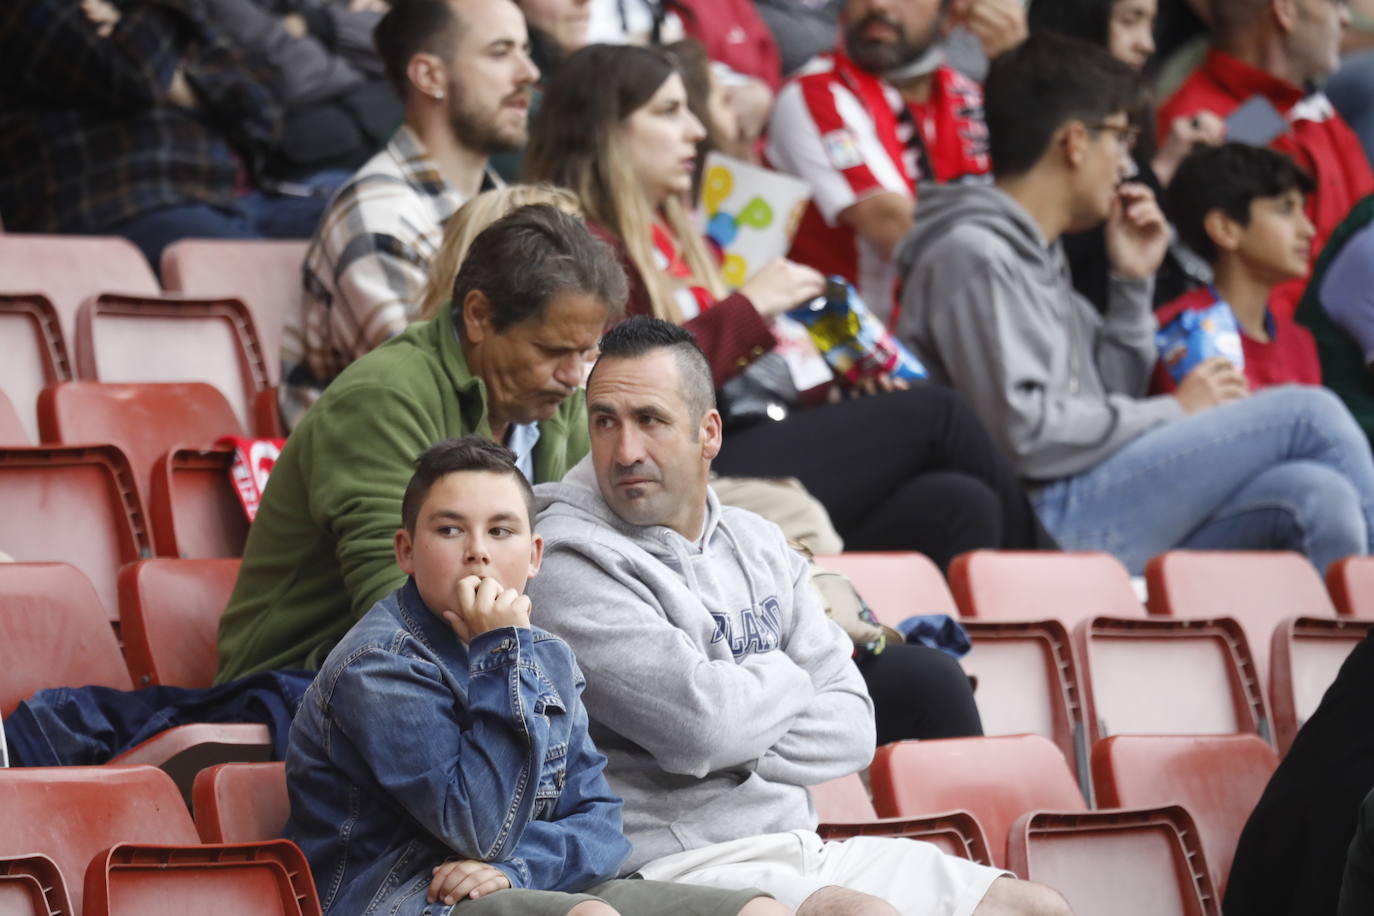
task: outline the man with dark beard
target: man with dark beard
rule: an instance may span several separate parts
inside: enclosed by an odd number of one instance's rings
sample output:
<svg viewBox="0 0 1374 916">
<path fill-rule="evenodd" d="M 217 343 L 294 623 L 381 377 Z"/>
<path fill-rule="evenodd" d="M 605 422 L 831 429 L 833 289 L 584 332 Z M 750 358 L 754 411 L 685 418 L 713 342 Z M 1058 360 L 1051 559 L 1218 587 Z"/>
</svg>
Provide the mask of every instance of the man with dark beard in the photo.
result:
<svg viewBox="0 0 1374 916">
<path fill-rule="evenodd" d="M 980 86 L 946 65 L 940 44 L 954 24 L 962 24 L 977 36 L 989 58 L 1020 42 L 1026 32 L 1024 14 L 1017 0 L 847 0 L 841 20 L 841 48 L 815 58 L 780 91 L 771 121 L 766 156 L 772 165 L 807 180 L 814 197 L 803 218 L 789 257 L 854 283 L 869 306 L 886 319 L 891 311 L 895 275 L 891 261 L 893 249 L 913 224 L 917 183 L 979 179 L 989 171 Z"/>
<path fill-rule="evenodd" d="M 529 103 L 539 72 L 530 59 L 526 24 L 520 9 L 510 0 L 396 0 L 377 26 L 374 39 L 389 76 L 405 103 L 405 119 L 386 147 L 358 171 L 338 192 L 318 226 L 303 268 L 304 295 L 300 312 L 287 317 L 283 338 L 282 415 L 291 427 L 345 366 L 404 329 L 420 306 L 429 263 L 441 243 L 444 223 L 465 201 L 498 181 L 488 170 L 488 158 L 494 153 L 522 148 L 526 141 Z"/>
</svg>

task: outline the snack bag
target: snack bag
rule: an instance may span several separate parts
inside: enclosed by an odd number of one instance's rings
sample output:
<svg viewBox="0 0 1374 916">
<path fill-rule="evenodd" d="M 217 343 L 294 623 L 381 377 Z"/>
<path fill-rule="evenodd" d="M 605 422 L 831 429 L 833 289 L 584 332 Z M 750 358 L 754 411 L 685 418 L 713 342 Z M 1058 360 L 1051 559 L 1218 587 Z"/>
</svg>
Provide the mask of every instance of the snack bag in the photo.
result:
<svg viewBox="0 0 1374 916">
<path fill-rule="evenodd" d="M 1239 329 L 1229 305 L 1224 301 L 1218 301 L 1205 309 L 1184 311 L 1155 335 L 1160 358 L 1176 385 L 1199 363 L 1218 355 L 1226 357 L 1241 371 L 1244 367 L 1244 358 Z"/>
<path fill-rule="evenodd" d="M 887 375 L 895 379 L 913 380 L 926 378 L 928 374 L 925 368 L 886 328 L 870 311 L 854 289 L 841 278 L 832 276 L 827 283 L 825 295 L 787 312 L 789 316 L 805 325 L 821 354 L 839 379 L 852 386 L 864 379 Z"/>
</svg>

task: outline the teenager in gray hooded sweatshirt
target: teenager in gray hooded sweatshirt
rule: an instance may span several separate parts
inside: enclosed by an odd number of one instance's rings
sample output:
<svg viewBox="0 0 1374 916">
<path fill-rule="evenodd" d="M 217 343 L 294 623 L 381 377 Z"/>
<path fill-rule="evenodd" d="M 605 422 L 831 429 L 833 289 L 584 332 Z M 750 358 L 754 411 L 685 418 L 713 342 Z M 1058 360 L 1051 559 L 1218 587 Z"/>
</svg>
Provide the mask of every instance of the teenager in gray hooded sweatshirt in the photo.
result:
<svg viewBox="0 0 1374 916">
<path fill-rule="evenodd" d="M 826 844 L 815 833 L 817 818 L 806 787 L 856 772 L 870 762 L 875 738 L 872 708 L 846 636 L 823 612 L 802 558 L 788 547 L 778 527 L 745 510 L 722 506 L 706 484 L 721 438 L 709 367 L 688 330 L 654 319 L 636 316 L 608 333 L 587 387 L 591 453 L 559 483 L 537 487 L 538 530 L 545 540 L 543 573 L 528 586 L 540 624 L 571 644 L 588 682 L 584 696 L 593 739 L 607 759 L 606 777 L 624 801 L 624 830 L 633 847 L 624 869 L 652 878 L 726 887 L 759 886 L 804 916 L 810 912 L 892 912 L 877 897 L 907 913 L 971 915 L 986 902 L 1007 912 L 1066 913 L 1057 894 L 914 841 L 866 837 Z"/>
<path fill-rule="evenodd" d="M 896 331 L 927 366 L 933 379 L 960 390 L 1033 487 L 1032 500 L 1044 525 L 1067 550 L 1108 550 L 1139 575 L 1149 557 L 1171 548 L 1290 549 L 1304 552 L 1320 569 L 1342 556 L 1367 553 L 1374 524 L 1374 467 L 1367 442 L 1339 400 L 1322 388 L 1284 387 L 1250 396 L 1243 374 L 1223 357 L 1205 361 L 1185 377 L 1173 395 L 1144 397 L 1157 356 L 1150 302 L 1153 277 L 1167 245 L 1167 227 L 1148 188 L 1119 184 L 1130 164 L 1135 75 L 1102 48 L 1047 32 L 994 61 L 984 92 L 995 183 L 991 186 L 934 188 L 922 194 L 915 228 L 897 256 L 904 279 Z M 1105 222 L 1112 275 L 1105 317 L 1074 291 L 1059 237 Z"/>
</svg>

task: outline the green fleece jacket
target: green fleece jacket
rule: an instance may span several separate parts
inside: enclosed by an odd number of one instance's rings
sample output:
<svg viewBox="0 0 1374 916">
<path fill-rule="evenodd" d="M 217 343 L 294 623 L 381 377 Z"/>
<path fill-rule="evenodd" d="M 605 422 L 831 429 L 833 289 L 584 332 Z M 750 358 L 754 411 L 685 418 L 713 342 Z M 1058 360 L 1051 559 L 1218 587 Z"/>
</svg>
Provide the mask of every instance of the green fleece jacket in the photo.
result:
<svg viewBox="0 0 1374 916">
<path fill-rule="evenodd" d="M 240 573 L 220 626 L 218 683 L 269 669 L 294 668 L 318 669 L 329 651 L 371 606 L 406 580 L 394 560 L 393 537 L 400 523 L 402 497 L 420 452 L 443 439 L 470 434 L 491 435 L 484 382 L 470 373 L 447 312 L 432 321 L 418 323 L 348 367 L 332 383 L 291 434 L 273 470 L 258 513 L 250 530 Z M 540 436 L 533 455 L 535 482 L 558 481 L 588 450 L 585 395 L 579 390 L 560 405 L 554 417 L 540 423 Z"/>
</svg>

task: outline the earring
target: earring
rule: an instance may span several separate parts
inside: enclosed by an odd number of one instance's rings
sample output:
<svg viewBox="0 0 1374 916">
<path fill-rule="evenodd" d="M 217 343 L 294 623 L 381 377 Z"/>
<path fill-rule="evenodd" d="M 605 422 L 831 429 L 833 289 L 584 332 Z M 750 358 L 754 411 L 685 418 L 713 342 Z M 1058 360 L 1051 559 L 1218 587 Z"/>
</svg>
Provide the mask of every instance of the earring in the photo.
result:
<svg viewBox="0 0 1374 916">
<path fill-rule="evenodd" d="M 445 96 L 444 90 L 440 89 L 433 94 L 435 99 L 439 99 L 442 100 Z"/>
</svg>

